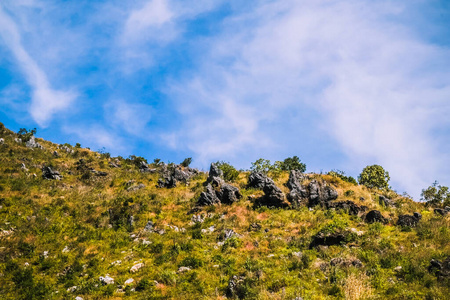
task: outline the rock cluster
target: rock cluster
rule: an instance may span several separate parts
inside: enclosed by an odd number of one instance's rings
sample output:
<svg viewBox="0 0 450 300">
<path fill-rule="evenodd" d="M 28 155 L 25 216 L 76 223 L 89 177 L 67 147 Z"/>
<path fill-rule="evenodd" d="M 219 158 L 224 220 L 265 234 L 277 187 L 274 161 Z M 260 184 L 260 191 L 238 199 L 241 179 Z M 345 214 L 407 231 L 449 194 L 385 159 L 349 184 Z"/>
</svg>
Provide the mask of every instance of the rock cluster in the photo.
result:
<svg viewBox="0 0 450 300">
<path fill-rule="evenodd" d="M 338 195 L 337 191 L 330 186 L 320 183 L 316 180 L 312 180 L 308 185 L 302 185 L 301 182 L 304 178 L 302 174 L 297 171 L 292 170 L 290 173 L 289 179 L 287 185 L 290 190 L 290 192 L 287 197 L 290 202 L 296 206 L 300 206 L 306 204 L 310 207 L 315 207 L 313 206 L 319 205 L 323 207 L 327 207 L 329 202 L 333 200 L 337 199 Z"/>
<path fill-rule="evenodd" d="M 357 215 L 362 212 L 363 212 L 368 208 L 365 206 L 359 206 L 352 201 L 348 200 L 344 200 L 346 201 L 328 202 L 327 205 L 326 205 L 328 209 L 332 208 L 338 210 L 344 210 L 348 212 L 348 214 L 353 215 Z"/>
<path fill-rule="evenodd" d="M 343 231 L 345 232 L 334 232 L 328 233 L 320 232 L 313 236 L 312 240 L 309 246 L 310 249 L 320 246 L 326 246 L 339 245 L 347 243 L 350 239 L 349 238 L 351 234 L 351 232 Z"/>
<path fill-rule="evenodd" d="M 207 181 L 205 182 L 206 186 L 205 191 L 201 193 L 201 194 L 197 202 L 197 206 L 204 206 L 217 204 L 222 203 L 227 204 L 231 204 L 239 200 L 242 196 L 238 188 L 229 184 L 224 181 L 222 172 L 213 162 L 210 167 L 209 175 Z"/>
<path fill-rule="evenodd" d="M 36 141 L 34 136 L 31 136 L 31 137 L 25 144 L 27 148 L 34 148 L 43 149 L 43 146 L 41 145 L 37 142 Z"/>
<path fill-rule="evenodd" d="M 440 208 L 436 208 L 434 209 L 434 213 L 437 214 L 444 216 L 445 215 L 450 214 L 450 207 L 448 206 L 447 205 L 444 209 Z"/>
</svg>

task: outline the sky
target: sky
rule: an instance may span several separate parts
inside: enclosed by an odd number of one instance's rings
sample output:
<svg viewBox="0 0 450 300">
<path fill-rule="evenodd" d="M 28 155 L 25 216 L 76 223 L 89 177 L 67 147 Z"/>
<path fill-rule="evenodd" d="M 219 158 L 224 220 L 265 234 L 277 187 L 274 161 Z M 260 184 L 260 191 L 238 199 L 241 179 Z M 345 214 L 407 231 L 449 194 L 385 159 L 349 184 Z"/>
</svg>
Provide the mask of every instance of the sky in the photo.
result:
<svg viewBox="0 0 450 300">
<path fill-rule="evenodd" d="M 211 0 L 108 0 L 1 0 L 0 5 L 0 121 L 12 130 L 37 128 L 37 136 L 58 143 L 79 143 L 83 146 L 121 156 L 139 155 L 151 162 L 155 158 L 178 163 L 188 156 L 193 158 L 192 166 L 207 170 L 210 163 L 219 160 L 229 162 L 237 168 L 248 169 L 258 157 L 277 161 L 296 155 L 306 164 L 308 172 L 326 172 L 337 169 L 356 177 L 366 165 L 380 164 L 390 173 L 392 187 L 400 193 L 406 192 L 419 201 L 421 190 L 437 180 L 443 185 L 450 186 L 450 2 L 446 0 L 261 0 L 257 1 Z"/>
</svg>

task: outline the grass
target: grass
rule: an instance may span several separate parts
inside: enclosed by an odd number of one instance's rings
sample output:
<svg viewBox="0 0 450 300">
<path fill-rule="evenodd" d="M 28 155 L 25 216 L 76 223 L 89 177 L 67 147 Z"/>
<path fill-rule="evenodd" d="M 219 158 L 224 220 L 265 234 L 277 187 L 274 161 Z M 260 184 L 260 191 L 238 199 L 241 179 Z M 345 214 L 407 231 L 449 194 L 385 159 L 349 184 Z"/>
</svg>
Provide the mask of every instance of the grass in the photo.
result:
<svg viewBox="0 0 450 300">
<path fill-rule="evenodd" d="M 79 295 L 84 299 L 225 299 L 230 279 L 234 276 L 242 277 L 236 297 L 248 299 L 293 299 L 300 296 L 304 299 L 444 299 L 450 291 L 448 280 L 439 280 L 426 270 L 432 258 L 442 260 L 450 254 L 450 217 L 435 216 L 429 208 L 391 192 L 388 196 L 397 203 L 396 207 L 381 207 L 377 200 L 378 192 L 329 175 L 309 174 L 305 184 L 314 179 L 328 183 L 338 190 L 338 201 L 348 199 L 372 209 L 377 209 L 390 220 L 388 224 L 366 224 L 360 216 L 349 216 L 344 212 L 302 207 L 295 209 L 254 208 L 249 196 L 261 196 L 262 191 L 246 188 L 248 172 L 241 172 L 232 184 L 241 188 L 243 198 L 236 203 L 203 208 L 204 223 L 194 224 L 188 214 L 202 191 L 207 176 L 203 173 L 193 178 L 188 186 L 181 185 L 171 189 L 156 188 L 158 174 L 141 173 L 132 161 L 73 147 L 73 153 L 66 152 L 53 143 L 37 139 L 46 149 L 30 149 L 14 141 L 15 134 L 5 129 L 0 135 L 6 142 L 0 146 L 0 292 L 2 299 L 72 299 Z M 353 231 L 360 232 L 350 244 L 308 249 L 312 237 L 319 232 Z M 394 226 L 398 214 L 420 211 L 424 217 L 417 227 L 407 230 Z M 50 164 L 64 176 L 60 182 L 41 178 L 41 166 Z M 349 260 L 359 259 L 364 266 L 331 266 L 329 261 L 337 257 Z M 80 159 L 84 159 L 89 168 L 109 173 L 103 178 L 76 168 Z M 288 172 L 280 172 L 275 179 L 276 184 L 287 194 Z M 219 238 L 226 229 L 231 229 L 240 235 L 221 243 Z M 127 183 L 132 180 L 136 184 L 143 183 L 145 188 L 132 192 L 126 191 Z M 143 231 L 149 219 L 157 230 L 165 230 L 164 234 Z M 98 277 L 107 275 L 114 277 L 114 285 L 102 285 Z M 134 274 L 130 272 L 131 266 L 141 262 L 145 266 Z M 110 168 L 109 161 L 120 161 L 120 168 Z M 177 272 L 183 265 L 192 269 L 185 272 Z M 253 223 L 259 223 L 260 229 L 250 229 Z M 124 286 L 129 278 L 135 279 L 132 284 Z M 28 171 L 20 168 L 24 162 Z M 58 157 L 52 154 L 56 149 Z"/>
</svg>

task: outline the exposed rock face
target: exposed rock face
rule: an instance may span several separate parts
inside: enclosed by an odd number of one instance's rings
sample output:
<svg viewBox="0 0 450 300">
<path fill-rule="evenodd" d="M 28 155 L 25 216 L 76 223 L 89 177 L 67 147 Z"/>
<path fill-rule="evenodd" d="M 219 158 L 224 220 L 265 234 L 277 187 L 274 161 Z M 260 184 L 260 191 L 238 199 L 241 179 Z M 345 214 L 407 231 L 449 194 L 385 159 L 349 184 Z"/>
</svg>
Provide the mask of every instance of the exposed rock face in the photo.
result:
<svg viewBox="0 0 450 300">
<path fill-rule="evenodd" d="M 348 232 L 332 233 L 326 233 L 320 232 L 314 236 L 309 246 L 310 249 L 322 245 L 324 246 L 339 245 L 347 243 L 349 240 L 348 236 L 352 233 Z"/>
<path fill-rule="evenodd" d="M 154 223 L 152 221 L 148 221 L 145 227 L 144 226 L 144 231 L 152 232 L 150 231 L 152 231 L 154 227 Z"/>
<path fill-rule="evenodd" d="M 2 138 L 0 138 L 0 145 L 3 145 L 4 143 L 4 139 Z"/>
<path fill-rule="evenodd" d="M 248 187 L 253 188 L 259 189 L 263 189 L 265 185 L 266 179 L 267 178 L 263 173 L 259 172 L 253 172 L 249 175 L 248 182 Z"/>
<path fill-rule="evenodd" d="M 218 168 L 214 163 L 211 163 L 210 168 L 209 174 L 207 180 L 205 184 L 211 184 L 214 186 L 219 186 L 223 184 L 224 183 L 223 176 L 223 171 Z"/>
<path fill-rule="evenodd" d="M 242 196 L 238 188 L 229 184 L 223 183 L 220 190 L 216 193 L 221 202 L 227 204 L 231 204 L 239 200 Z"/>
<path fill-rule="evenodd" d="M 61 180 L 62 178 L 62 177 L 58 171 L 55 171 L 50 168 L 51 167 L 44 166 L 42 169 L 43 174 L 42 175 L 44 179 L 55 180 Z"/>
<path fill-rule="evenodd" d="M 429 272 L 434 273 L 439 277 L 450 277 L 450 256 L 443 261 L 442 262 L 438 260 L 433 259 L 430 261 L 430 265 L 428 268 Z"/>
<path fill-rule="evenodd" d="M 112 284 L 114 283 L 114 279 L 108 275 L 104 276 L 106 277 L 100 276 L 99 279 L 100 280 L 102 284 L 107 285 Z"/>
<path fill-rule="evenodd" d="M 288 194 L 287 199 L 295 206 L 301 206 L 307 203 L 309 207 L 313 207 L 317 205 L 324 207 L 328 207 L 328 202 L 334 200 L 338 197 L 338 193 L 335 189 L 331 187 L 318 182 L 317 180 L 313 180 L 307 185 L 303 185 L 300 183 L 304 180 L 304 176 L 298 171 L 291 171 L 288 181 L 286 185 L 290 189 L 290 193 Z M 336 208 L 340 208 L 339 205 L 344 205 L 340 203 Z M 356 209 L 354 205 L 352 207 Z"/>
<path fill-rule="evenodd" d="M 384 224 L 388 222 L 387 221 L 383 216 L 380 211 L 376 210 L 373 210 L 368 212 L 365 218 L 366 222 L 369 223 L 379 222 Z"/>
<path fill-rule="evenodd" d="M 422 217 L 419 213 L 416 212 L 412 215 L 400 215 L 398 218 L 397 225 L 402 226 L 404 226 L 415 227 L 418 223 Z"/>
<path fill-rule="evenodd" d="M 32 137 L 27 141 L 25 145 L 26 145 L 27 148 L 36 148 L 43 149 L 43 146 L 39 144 L 39 143 L 35 141 L 35 137 L 34 136 L 30 136 Z"/>
<path fill-rule="evenodd" d="M 346 201 L 330 202 L 327 203 L 327 207 L 328 209 L 333 208 L 337 210 L 345 210 L 351 215 L 357 215 L 361 212 L 365 211 L 366 207 L 364 206 L 359 206 L 353 202 L 349 200 L 344 200 Z"/>
</svg>

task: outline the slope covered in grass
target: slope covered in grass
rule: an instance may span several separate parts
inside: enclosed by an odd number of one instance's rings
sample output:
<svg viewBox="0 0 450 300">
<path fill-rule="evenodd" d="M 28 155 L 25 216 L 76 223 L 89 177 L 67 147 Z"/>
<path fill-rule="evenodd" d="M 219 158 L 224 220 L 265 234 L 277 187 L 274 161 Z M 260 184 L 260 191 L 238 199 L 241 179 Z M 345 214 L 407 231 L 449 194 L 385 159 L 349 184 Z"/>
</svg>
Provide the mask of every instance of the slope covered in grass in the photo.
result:
<svg viewBox="0 0 450 300">
<path fill-rule="evenodd" d="M 230 298 L 255 299 L 447 299 L 450 292 L 448 274 L 430 266 L 430 261 L 443 262 L 450 254 L 450 216 L 435 215 L 432 209 L 389 191 L 372 190 L 330 175 L 306 174 L 302 184 L 306 185 L 313 180 L 337 190 L 337 201 L 350 200 L 359 206 L 367 206 L 365 211 L 352 216 L 348 211 L 302 205 L 277 208 L 256 205 L 256 199 L 265 193 L 261 190 L 247 187 L 248 172 L 241 172 L 232 185 L 240 189 L 242 196 L 236 203 L 197 207 L 197 200 L 205 189 L 206 173 L 194 171 L 187 184 L 179 183 L 174 188 L 158 187 L 158 181 L 169 165 L 150 163 L 148 173 L 140 170 L 141 158 L 112 158 L 107 154 L 36 139 L 42 147 L 28 147 L 17 139 L 18 135 L 0 126 L 0 137 L 4 140 L 0 145 L 0 295 L 1 299 L 131 299 L 223 299 Z M 422 218 L 415 227 L 395 225 L 399 215 L 420 212 Z M 346 233 L 344 240 L 334 245 L 324 245 L 311 243 L 321 234 L 330 235 Z M 287 195 L 288 171 L 275 174 L 274 183 Z M 379 210 L 387 222 L 366 223 L 365 214 L 371 210 Z M 42 169 L 46 166 L 60 173 L 61 180 L 43 178 Z M 392 206 L 380 205 L 380 195 L 391 199 Z M 178 167 L 186 172 L 188 168 Z"/>
</svg>

